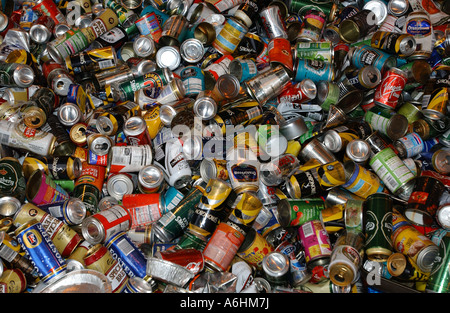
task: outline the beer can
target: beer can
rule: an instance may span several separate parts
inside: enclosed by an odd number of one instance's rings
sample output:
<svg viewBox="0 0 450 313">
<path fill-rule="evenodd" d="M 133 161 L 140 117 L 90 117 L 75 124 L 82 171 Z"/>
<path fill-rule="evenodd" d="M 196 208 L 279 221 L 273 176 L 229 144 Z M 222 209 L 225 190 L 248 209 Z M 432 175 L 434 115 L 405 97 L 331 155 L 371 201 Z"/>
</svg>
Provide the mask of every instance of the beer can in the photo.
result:
<svg viewBox="0 0 450 313">
<path fill-rule="evenodd" d="M 108 238 L 119 232 L 129 230 L 131 225 L 131 217 L 128 211 L 122 205 L 115 205 L 115 206 L 87 217 L 83 220 L 81 229 L 84 238 L 93 245 L 100 243 L 104 243 Z"/>
<path fill-rule="evenodd" d="M 143 167 L 152 163 L 153 159 L 152 151 L 150 145 L 142 145 L 140 146 L 113 146 L 110 150 L 108 154 L 108 170 L 110 173 L 131 172 L 139 172 Z"/>
<path fill-rule="evenodd" d="M 221 222 L 217 227 L 203 250 L 203 254 L 206 266 L 219 271 L 226 271 L 229 267 L 234 257 L 246 236 L 233 227 L 226 223 Z"/>
<path fill-rule="evenodd" d="M 302 225 L 308 222 L 313 220 L 317 220 L 321 218 L 321 212 L 325 207 L 323 199 L 282 199 L 278 202 L 277 209 L 274 213 L 278 221 L 282 227 L 294 227 Z"/>
<path fill-rule="evenodd" d="M 425 236 L 415 228 L 409 222 L 402 214 L 395 210 L 394 209 L 392 217 L 393 227 L 392 237 L 393 245 L 396 251 L 405 255 L 415 264 L 417 265 L 420 270 L 426 273 L 430 273 L 439 253 L 439 248 L 432 240 Z"/>
<path fill-rule="evenodd" d="M 83 220 L 86 216 L 86 208 L 83 202 L 79 198 L 70 197 L 70 198 L 62 202 L 58 202 L 37 206 L 41 209 L 49 213 L 53 216 L 61 220 L 69 225 L 79 225 Z"/>
<path fill-rule="evenodd" d="M 115 67 L 117 64 L 118 66 L 117 59 L 116 50 L 112 47 L 107 47 L 103 48 L 95 49 L 89 51 L 85 51 L 72 55 L 68 56 L 65 61 L 66 62 L 66 66 L 70 73 L 74 74 L 78 74 L 82 72 L 94 72 Z"/>
<path fill-rule="evenodd" d="M 374 193 L 378 193 L 382 192 L 384 188 L 380 181 L 379 177 L 362 166 L 352 161 L 348 161 L 344 163 L 344 167 L 346 178 L 346 182 L 341 186 L 349 191 L 362 198 L 365 199 L 369 196 Z"/>
<path fill-rule="evenodd" d="M 51 240 L 41 223 L 37 222 L 35 219 L 22 225 L 15 230 L 15 235 L 19 243 L 25 252 L 28 258 L 32 260 L 42 282 L 49 282 L 52 280 L 65 274 L 67 269 L 67 265 L 64 259 L 60 254 Z"/>
<path fill-rule="evenodd" d="M 290 262 L 289 258 L 284 254 L 280 252 L 276 251 L 270 251 L 264 258 L 262 264 L 263 275 L 271 285 L 280 286 L 284 286 L 288 285 L 289 280 Z"/>
<path fill-rule="evenodd" d="M 35 76 L 32 67 L 26 64 L 16 63 L 7 63 L 5 62 L 0 65 L 0 80 L 2 85 L 8 87 L 20 87 L 24 88 L 32 86 Z"/>
<path fill-rule="evenodd" d="M 371 46 L 375 48 L 380 49 L 392 54 L 397 55 L 401 58 L 407 58 L 415 52 L 416 48 L 416 42 L 414 36 L 407 34 L 402 34 L 390 32 L 377 31 L 373 35 L 371 41 Z"/>
<path fill-rule="evenodd" d="M 248 30 L 247 26 L 242 23 L 234 17 L 231 17 L 226 20 L 225 24 L 221 30 L 216 37 L 212 44 L 215 49 L 224 55 L 229 55 L 233 53 L 247 32 Z"/>
<path fill-rule="evenodd" d="M 417 282 L 427 281 L 430 277 L 430 273 L 426 273 L 420 270 L 417 265 L 412 262 L 409 257 L 399 252 L 395 252 L 387 259 L 386 265 L 388 273 L 397 279 L 402 282 L 419 281 Z"/>
<path fill-rule="evenodd" d="M 271 40 L 274 38 L 283 38 L 288 39 L 287 32 L 285 22 L 282 18 L 281 15 L 280 7 L 274 4 L 272 4 L 263 9 L 259 14 L 261 18 L 264 28 L 269 39 Z"/>
<path fill-rule="evenodd" d="M 205 158 L 201 161 L 200 166 L 200 174 L 203 180 L 205 181 L 209 181 L 209 179 L 214 178 L 218 178 L 227 181 L 229 178 L 228 172 L 226 166 L 226 162 L 223 161 L 225 160 L 215 159 L 216 158 L 212 159 Z"/>
<path fill-rule="evenodd" d="M 449 258 L 448 249 L 449 239 L 448 235 L 444 235 L 439 241 L 439 256 L 441 257 L 440 262 L 437 262 L 433 268 L 431 275 L 427 281 L 426 290 L 427 293 L 447 293 L 449 289 L 449 278 L 447 272 L 449 262 Z"/>
<path fill-rule="evenodd" d="M 325 229 L 323 222 L 319 219 L 315 219 L 307 222 L 301 225 L 298 229 L 299 237 L 304 247 L 306 264 L 309 269 L 313 268 L 317 265 L 316 261 L 324 260 L 329 261 L 332 251 L 330 240 L 329 236 Z"/>
<path fill-rule="evenodd" d="M 157 193 L 162 191 L 165 185 L 164 174 L 160 168 L 151 164 L 142 168 L 138 173 L 138 188 L 140 192 L 148 194 L 153 193 Z"/>
<path fill-rule="evenodd" d="M 261 270 L 264 257 L 274 250 L 274 249 L 260 233 L 253 229 L 250 230 L 245 237 L 244 241 L 241 245 L 237 253 L 237 255 L 243 259 L 243 260 Z"/>
<path fill-rule="evenodd" d="M 84 258 L 84 262 L 87 269 L 91 269 L 99 272 L 105 275 L 111 283 L 111 288 L 113 293 L 120 293 L 124 289 L 129 278 L 119 261 L 115 259 L 109 251 L 104 245 L 100 244 L 96 244 L 91 247 Z"/>
<path fill-rule="evenodd" d="M 423 226 L 432 226 L 435 222 L 436 215 L 439 205 L 439 199 L 445 190 L 445 185 L 439 180 L 430 176 L 421 176 L 416 177 L 414 187 L 408 200 L 408 203 L 404 212 L 404 216 L 413 224 Z"/>
<path fill-rule="evenodd" d="M 397 68 L 391 68 L 385 72 L 382 79 L 380 83 L 377 87 L 375 91 L 374 100 L 375 104 L 384 107 L 391 109 L 396 109 L 402 92 L 406 84 L 406 74 L 401 70 Z"/>
<path fill-rule="evenodd" d="M 75 249 L 66 259 L 67 267 L 67 269 L 69 272 L 74 270 L 85 269 L 85 265 L 84 258 L 87 254 L 88 250 L 93 247 L 90 243 L 85 240 L 83 240 Z"/>
<path fill-rule="evenodd" d="M 146 259 L 144 255 L 140 249 L 134 244 L 128 236 L 126 232 L 119 232 L 108 239 L 104 244 L 104 245 L 109 251 L 115 260 L 117 260 L 124 270 L 128 277 L 138 277 L 142 278 L 146 277 Z"/>
<path fill-rule="evenodd" d="M 89 40 L 85 33 L 87 29 L 82 29 L 78 30 L 70 30 L 65 33 L 65 35 L 58 37 L 51 41 L 47 45 L 47 50 L 51 58 L 56 62 L 60 64 L 63 64 L 66 58 L 72 54 L 78 53 L 87 48 L 89 44 Z"/>
<path fill-rule="evenodd" d="M 130 228 L 132 229 L 147 225 L 157 220 L 163 216 L 167 211 L 163 195 L 159 193 L 154 193 L 150 194 L 128 194 L 123 196 L 122 201 L 122 205 L 129 213 L 131 217 L 131 224 Z"/>
<path fill-rule="evenodd" d="M 385 262 L 393 252 L 392 239 L 391 241 L 392 227 L 392 215 L 393 201 L 388 194 L 376 192 L 370 195 L 364 200 L 364 223 L 365 245 L 365 252 L 370 261 Z"/>
<path fill-rule="evenodd" d="M 314 196 L 318 196 L 322 194 L 324 190 L 321 185 L 317 176 L 317 172 L 309 170 L 308 170 L 296 173 L 287 178 L 285 178 L 283 183 L 279 187 L 281 191 L 286 192 L 284 193 L 294 199 L 308 198 Z"/>
<path fill-rule="evenodd" d="M 339 30 L 340 38 L 344 41 L 348 43 L 352 43 L 357 41 L 362 38 L 374 31 L 377 27 L 378 21 L 376 14 L 372 11 L 367 9 L 363 9 L 347 19 L 341 22 L 339 26 Z"/>
<path fill-rule="evenodd" d="M 259 173 L 260 167 L 255 154 L 251 151 L 249 149 L 237 147 L 237 148 L 230 149 L 227 153 L 227 160 L 229 161 L 227 164 L 227 170 L 229 177 L 230 182 L 233 188 L 236 193 L 240 193 L 244 191 L 257 191 L 259 187 L 258 188 Z"/>
<path fill-rule="evenodd" d="M 308 59 L 315 60 L 319 60 L 325 62 L 332 63 L 334 60 L 334 50 L 331 42 L 326 42 L 328 41 L 322 42 L 317 41 L 315 42 L 297 42 L 294 49 L 294 58 Z"/>
<path fill-rule="evenodd" d="M 233 208 L 230 214 L 225 222 L 226 223 L 240 232 L 245 236 L 249 231 L 262 209 L 262 201 L 258 198 L 256 193 L 247 191 L 238 195 L 234 202 L 232 206 Z"/>
<path fill-rule="evenodd" d="M 14 268 L 12 269 L 7 269 L 4 271 L 0 271 L 0 294 L 21 293 L 26 289 L 27 285 L 27 280 L 25 275 L 20 269 Z"/>
</svg>

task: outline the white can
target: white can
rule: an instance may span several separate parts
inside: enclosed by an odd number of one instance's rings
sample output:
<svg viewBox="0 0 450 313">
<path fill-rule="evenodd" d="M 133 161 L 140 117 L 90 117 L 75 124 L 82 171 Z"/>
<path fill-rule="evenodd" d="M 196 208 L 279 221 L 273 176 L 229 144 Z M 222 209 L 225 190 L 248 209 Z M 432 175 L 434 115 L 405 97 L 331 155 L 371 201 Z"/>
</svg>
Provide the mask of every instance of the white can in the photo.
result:
<svg viewBox="0 0 450 313">
<path fill-rule="evenodd" d="M 150 145 L 141 145 L 139 146 L 113 146 L 110 150 L 108 154 L 108 169 L 109 173 L 138 172 L 144 167 L 148 165 L 152 164 L 153 158 L 153 153 Z"/>
</svg>

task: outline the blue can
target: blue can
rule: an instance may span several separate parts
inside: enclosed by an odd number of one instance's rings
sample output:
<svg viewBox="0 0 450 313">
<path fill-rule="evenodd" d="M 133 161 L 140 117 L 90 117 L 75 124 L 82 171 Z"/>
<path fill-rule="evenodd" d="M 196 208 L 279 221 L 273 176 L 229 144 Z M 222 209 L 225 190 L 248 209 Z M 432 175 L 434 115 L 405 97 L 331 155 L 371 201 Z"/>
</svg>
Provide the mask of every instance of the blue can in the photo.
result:
<svg viewBox="0 0 450 313">
<path fill-rule="evenodd" d="M 301 59 L 297 59 L 294 67 L 294 71 L 295 75 L 294 80 L 296 82 L 300 82 L 306 79 L 311 79 L 314 83 L 318 83 L 321 81 L 334 81 L 335 73 L 333 64 L 319 60 Z"/>
<path fill-rule="evenodd" d="M 258 71 L 256 63 L 251 59 L 235 59 L 230 63 L 229 68 L 230 74 L 234 75 L 239 81 L 241 83 L 252 78 L 258 74 Z"/>
<path fill-rule="evenodd" d="M 62 221 L 68 225 L 78 225 L 82 222 L 86 215 L 86 207 L 83 201 L 82 202 L 79 198 L 71 197 L 65 201 L 61 201 L 37 206 L 47 212 L 51 215 L 57 218 Z"/>
<path fill-rule="evenodd" d="M 351 64 L 357 68 L 361 68 L 367 65 L 371 65 L 377 68 L 382 74 L 389 68 L 397 66 L 397 61 L 396 57 L 385 52 L 379 49 L 374 48 L 368 45 L 363 44 L 363 45 L 352 47 L 353 50 L 351 56 Z"/>
<path fill-rule="evenodd" d="M 125 232 L 119 232 L 107 240 L 104 245 L 109 251 L 113 257 L 115 259 L 119 262 L 128 276 L 130 277 L 138 277 L 142 278 L 146 277 L 146 265 L 147 261 L 144 255 L 140 249 L 134 244 Z"/>
<path fill-rule="evenodd" d="M 174 209 L 178 204 L 184 197 L 183 192 L 182 194 L 179 190 L 172 186 L 170 186 L 166 191 L 164 195 L 165 207 L 165 213 Z"/>
<path fill-rule="evenodd" d="M 35 220 L 33 220 L 21 226 L 15 231 L 16 238 L 22 248 L 25 252 L 27 257 L 31 260 L 42 282 L 47 282 L 65 273 L 67 269 L 67 265 L 49 236 L 43 227 L 42 224 Z"/>
<path fill-rule="evenodd" d="M 197 96 L 201 91 L 205 90 L 205 78 L 203 70 L 197 66 L 185 66 L 180 72 L 180 77 L 184 85 L 185 89 L 185 97 Z"/>
</svg>

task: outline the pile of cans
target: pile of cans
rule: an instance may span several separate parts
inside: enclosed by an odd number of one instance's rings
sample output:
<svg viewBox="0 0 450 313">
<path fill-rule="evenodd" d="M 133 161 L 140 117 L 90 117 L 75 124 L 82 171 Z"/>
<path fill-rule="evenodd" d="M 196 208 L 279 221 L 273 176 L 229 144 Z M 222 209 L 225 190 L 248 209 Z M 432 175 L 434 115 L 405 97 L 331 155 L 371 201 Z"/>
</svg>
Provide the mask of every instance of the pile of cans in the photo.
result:
<svg viewBox="0 0 450 313">
<path fill-rule="evenodd" d="M 447 24 L 450 20 L 449 1 L 389 0 L 257 0 L 17 0 L 3 2 L 0 20 L 0 293 L 48 292 L 163 293 L 357 293 L 400 292 L 445 293 L 449 291 L 450 205 L 450 122 L 448 108 L 450 81 L 450 48 Z"/>
</svg>

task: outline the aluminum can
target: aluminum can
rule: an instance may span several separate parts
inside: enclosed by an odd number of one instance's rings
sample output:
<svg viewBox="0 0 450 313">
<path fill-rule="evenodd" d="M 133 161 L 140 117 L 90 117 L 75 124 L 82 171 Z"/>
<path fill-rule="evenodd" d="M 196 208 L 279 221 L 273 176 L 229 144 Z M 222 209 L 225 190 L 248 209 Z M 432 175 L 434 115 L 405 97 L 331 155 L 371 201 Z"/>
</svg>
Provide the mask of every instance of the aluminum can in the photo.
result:
<svg viewBox="0 0 450 313">
<path fill-rule="evenodd" d="M 45 282 L 49 282 L 53 279 L 61 276 L 66 273 L 67 265 L 64 259 L 60 254 L 42 225 L 42 224 L 34 220 L 24 224 L 15 230 L 15 236 L 25 252 L 28 258 L 32 260 L 41 280 Z"/>
<path fill-rule="evenodd" d="M 151 35 L 151 36 L 155 42 L 158 42 L 162 35 L 162 28 L 160 23 L 158 17 L 155 12 L 148 12 L 140 17 L 135 23 L 141 35 Z"/>
<path fill-rule="evenodd" d="M 89 249 L 84 259 L 85 264 L 87 269 L 95 270 L 105 275 L 111 283 L 112 293 L 120 293 L 125 287 L 129 278 L 125 271 L 119 262 L 115 259 L 104 245 L 100 244 L 97 244 Z"/>
<path fill-rule="evenodd" d="M 67 270 L 69 271 L 81 269 L 85 269 L 85 265 L 84 258 L 87 254 L 88 250 L 93 247 L 90 243 L 85 240 L 83 240 L 75 249 L 66 259 L 67 266 Z"/>
<path fill-rule="evenodd" d="M 291 154 L 285 154 L 267 163 L 261 164 L 260 173 L 260 178 L 263 183 L 268 186 L 274 186 L 278 185 L 282 182 L 284 177 L 289 177 L 297 169 L 300 164 L 299 160 Z"/>
<path fill-rule="evenodd" d="M 259 182 L 258 181 L 260 176 L 259 171 L 260 167 L 255 155 L 251 150 L 244 148 L 239 147 L 231 149 L 227 152 L 227 170 L 231 184 L 233 189 L 236 193 L 240 193 L 244 191 L 257 191 Z"/>
<path fill-rule="evenodd" d="M 428 59 L 431 55 L 433 47 L 432 39 L 433 27 L 428 14 L 424 11 L 415 11 L 407 15 L 406 21 L 403 28 L 403 32 L 410 35 L 414 36 L 417 46 L 417 48 L 412 55 L 409 56 L 409 59 L 413 60 L 418 59 Z"/>
<path fill-rule="evenodd" d="M 159 193 L 154 193 L 150 194 L 130 194 L 124 195 L 122 201 L 122 205 L 129 213 L 131 217 L 131 224 L 130 228 L 133 229 L 143 226 L 145 226 L 156 221 L 160 218 L 167 212 L 165 204 L 163 195 Z"/>
<path fill-rule="evenodd" d="M 416 42 L 414 36 L 407 34 L 402 34 L 390 32 L 377 31 L 372 37 L 371 42 L 371 46 L 375 48 L 380 49 L 392 54 L 397 55 L 402 58 L 407 58 L 415 52 L 416 48 Z"/>
<path fill-rule="evenodd" d="M 92 214 L 96 213 L 98 208 L 98 202 L 101 196 L 101 193 L 106 176 L 106 169 L 104 166 L 94 165 L 88 164 L 87 162 L 83 162 L 83 168 L 80 176 L 75 182 L 75 188 L 72 194 L 72 196 L 76 197 L 82 200 L 85 204 L 88 211 Z"/>
<path fill-rule="evenodd" d="M 31 202 L 37 205 L 51 203 L 59 201 L 63 201 L 69 198 L 68 192 L 63 189 L 58 185 L 56 185 L 51 177 L 46 174 L 39 169 L 34 171 L 27 181 L 27 186 L 25 191 L 27 199 Z"/>
<path fill-rule="evenodd" d="M 78 53 L 87 48 L 89 44 L 89 40 L 85 34 L 82 30 L 69 30 L 62 36 L 56 38 L 48 43 L 47 50 L 49 54 L 54 61 L 58 63 L 63 64 L 66 58 L 72 54 Z"/>
<path fill-rule="evenodd" d="M 64 222 L 69 225 L 79 225 L 83 220 L 86 216 L 86 208 L 83 202 L 77 198 L 71 197 L 64 201 L 43 205 L 39 205 L 38 207 Z"/>
<path fill-rule="evenodd" d="M 346 178 L 346 182 L 341 186 L 349 191 L 362 198 L 365 199 L 372 194 L 382 192 L 384 188 L 380 181 L 379 177 L 365 168 L 359 165 L 352 161 L 344 162 L 344 166 Z"/>
<path fill-rule="evenodd" d="M 418 176 L 415 180 L 414 188 L 408 200 L 408 203 L 404 212 L 404 216 L 413 224 L 421 226 L 432 226 L 435 221 L 437 211 L 439 206 L 439 199 L 445 190 L 445 185 L 439 180 L 433 177 L 427 176 Z"/>
<path fill-rule="evenodd" d="M 411 132 L 405 136 L 398 139 L 393 143 L 398 152 L 399 158 L 409 158 L 414 157 L 420 154 L 424 149 L 424 143 L 421 137 L 415 132 Z"/>
<path fill-rule="evenodd" d="M 24 88 L 29 87 L 32 85 L 35 78 L 35 75 L 31 66 L 25 64 L 17 63 L 9 63 L 3 62 L 5 63 L 0 64 L 0 82 L 2 86 L 11 87 L 22 87 Z"/>
<path fill-rule="evenodd" d="M 289 258 L 284 254 L 280 252 L 276 251 L 272 251 L 265 256 L 262 263 L 263 275 L 271 285 L 280 286 L 284 286 L 288 285 L 289 280 L 290 262 Z"/>
<path fill-rule="evenodd" d="M 40 15 L 46 15 L 50 17 L 55 23 L 56 24 L 62 24 L 67 22 L 65 17 L 61 12 L 55 2 L 50 0 L 38 0 L 32 9 L 40 13 Z"/>
<path fill-rule="evenodd" d="M 141 169 L 138 174 L 138 188 L 140 192 L 148 194 L 153 193 L 157 193 L 162 191 L 166 185 L 165 183 L 164 174 L 160 168 L 156 166 L 152 165 L 148 165 Z"/>
<path fill-rule="evenodd" d="M 37 156 L 33 157 L 26 157 L 22 164 L 25 177 L 28 179 L 34 171 L 34 170 L 39 169 L 43 170 L 47 175 L 50 175 L 53 180 L 63 180 L 67 179 L 72 180 L 76 179 L 81 175 L 82 165 L 82 161 L 78 158 L 74 158 L 69 156 L 53 157 L 49 158 Z"/>
<path fill-rule="evenodd" d="M 134 146 L 144 145 L 147 144 L 151 144 L 151 140 L 147 125 L 143 117 L 139 116 L 132 116 L 126 120 L 123 127 L 123 131 L 127 139 L 128 144 Z"/>
<path fill-rule="evenodd" d="M 132 242 L 126 232 L 120 232 L 110 238 L 103 244 L 109 251 L 114 259 L 118 261 L 123 268 L 128 277 L 138 277 L 142 278 L 146 277 L 146 259 L 144 255 L 140 249 Z"/>
<path fill-rule="evenodd" d="M 114 174 L 110 174 L 107 179 L 106 184 L 106 189 L 109 195 L 115 198 L 120 201 L 123 197 L 123 196 L 128 194 L 132 194 L 135 188 L 135 177 L 133 177 L 129 174 L 125 173 L 116 173 Z"/>
<path fill-rule="evenodd" d="M 272 251 L 274 251 L 274 249 L 260 233 L 253 229 L 251 229 L 247 234 L 237 253 L 238 256 L 251 265 L 255 266 L 256 268 L 261 270 L 264 257 Z"/>
<path fill-rule="evenodd" d="M 335 18 L 338 11 L 338 7 L 337 4 L 331 1 L 320 2 L 320 6 L 319 3 L 315 1 L 311 0 L 290 0 L 288 6 L 290 12 L 298 14 L 299 16 L 303 16 L 306 11 L 313 9 L 319 10 L 324 13 L 327 17 L 328 22 L 332 22 Z"/>
<path fill-rule="evenodd" d="M 392 239 L 391 241 L 392 227 L 392 215 L 393 201 L 390 196 L 384 193 L 375 193 L 368 196 L 365 200 L 363 205 L 364 209 L 364 223 L 365 245 L 365 252 L 370 261 L 385 262 L 393 252 Z"/>
<path fill-rule="evenodd" d="M 108 154 L 108 170 L 110 173 L 133 172 L 137 172 L 145 166 L 151 164 L 153 160 L 153 156 L 151 148 L 149 145 L 143 145 L 139 146 L 113 146 L 110 150 Z"/>
<path fill-rule="evenodd" d="M 4 271 L 2 271 L 2 275 L 0 277 L 0 294 L 11 293 L 21 293 L 25 290 L 27 286 L 27 282 L 25 274 L 19 269 L 15 268 L 11 269 L 7 269 Z"/>
<path fill-rule="evenodd" d="M 262 20 L 264 27 L 269 39 L 271 40 L 275 38 L 282 38 L 287 39 L 288 37 L 285 23 L 281 15 L 280 7 L 276 5 L 270 5 L 263 9 L 259 14 Z"/>
<path fill-rule="evenodd" d="M 270 64 L 274 67 L 278 65 L 284 66 L 291 76 L 293 72 L 294 60 L 290 43 L 289 39 L 283 38 L 278 37 L 271 40 L 268 45 L 268 52 Z"/>
<path fill-rule="evenodd" d="M 392 109 L 396 109 L 402 92 L 406 84 L 406 74 L 401 70 L 397 68 L 391 68 L 385 72 L 382 79 L 380 83 L 376 89 L 374 97 L 375 104 L 380 106 L 385 107 Z"/>
<path fill-rule="evenodd" d="M 309 170 L 294 173 L 294 174 L 285 178 L 283 183 L 278 188 L 285 193 L 285 194 L 294 199 L 308 198 L 308 197 L 321 195 L 324 191 L 322 187 L 319 182 L 319 179 L 317 175 L 317 172 Z"/>
<path fill-rule="evenodd" d="M 426 273 L 430 273 L 439 253 L 439 248 L 432 240 L 425 236 L 415 228 L 410 223 L 402 214 L 395 210 L 394 209 L 392 218 L 393 226 L 392 239 L 394 247 L 396 251 L 405 255 L 410 259 L 412 263 L 416 264 L 420 270 Z"/>
<path fill-rule="evenodd" d="M 299 237 L 304 247 L 306 264 L 309 269 L 313 268 L 317 265 L 316 261 L 320 260 L 324 260 L 328 262 L 331 256 L 332 250 L 330 241 L 329 236 L 325 229 L 322 221 L 318 220 L 313 220 L 305 223 L 299 226 L 298 231 Z"/>
<path fill-rule="evenodd" d="M 370 167 L 374 170 L 377 175 L 383 182 L 388 189 L 395 195 L 407 201 L 408 200 L 414 186 L 414 181 L 415 177 L 414 175 L 391 148 L 387 147 L 372 157 L 369 162 Z"/>
<path fill-rule="evenodd" d="M 335 77 L 335 72 L 334 68 L 332 64 L 317 60 L 301 59 L 296 59 L 294 66 L 294 75 L 293 82 L 299 82 L 305 79 L 311 79 L 314 83 L 318 83 L 321 81 L 333 81 Z"/>
<path fill-rule="evenodd" d="M 248 28 L 238 20 L 233 17 L 227 19 L 225 24 L 213 42 L 212 45 L 215 49 L 224 55 L 228 55 L 233 54 L 239 44 L 247 32 Z"/>
<path fill-rule="evenodd" d="M 301 28 L 296 38 L 297 41 L 307 41 L 305 42 L 318 41 L 321 36 L 326 23 L 326 15 L 322 11 L 314 9 L 306 11 L 302 17 L 303 21 Z"/>
<path fill-rule="evenodd" d="M 262 203 L 254 192 L 244 192 L 239 194 L 233 204 L 233 209 L 225 222 L 229 225 L 234 228 L 245 236 L 249 231 L 256 219 L 262 209 Z"/>
<path fill-rule="evenodd" d="M 436 262 L 436 263 L 433 267 L 432 273 L 427 281 L 426 290 L 427 293 L 447 293 L 449 289 L 449 278 L 447 274 L 447 267 L 449 263 L 449 256 L 448 252 L 449 244 L 449 237 L 445 234 L 439 241 L 439 243 L 435 242 L 438 240 L 433 239 L 435 243 L 439 244 L 439 254 L 441 258 L 440 262 Z"/>
<path fill-rule="evenodd" d="M 118 65 L 117 60 L 116 50 L 112 47 L 107 47 L 103 48 L 94 49 L 89 51 L 84 51 L 77 54 L 68 56 L 65 61 L 69 73 L 74 74 L 78 74 L 82 72 L 95 72 L 103 70 L 112 68 Z"/>
<path fill-rule="evenodd" d="M 104 243 L 110 237 L 120 232 L 129 230 L 131 226 L 131 217 L 128 211 L 122 205 L 115 205 L 115 206 L 85 218 L 82 223 L 82 233 L 84 238 L 93 245 L 100 243 Z"/>
<path fill-rule="evenodd" d="M 366 65 L 370 65 L 375 66 L 383 75 L 386 70 L 392 67 L 396 67 L 396 61 L 395 57 L 389 54 L 378 49 L 372 47 L 368 45 L 363 44 L 359 46 L 352 47 L 349 53 L 351 60 L 351 64 L 358 68 L 361 68 Z"/>
<path fill-rule="evenodd" d="M 334 50 L 331 42 L 323 41 L 325 42 L 314 41 L 316 42 L 297 42 L 294 49 L 293 48 L 294 53 L 293 57 L 296 58 L 318 60 L 325 62 L 332 63 L 334 60 Z"/>
</svg>

